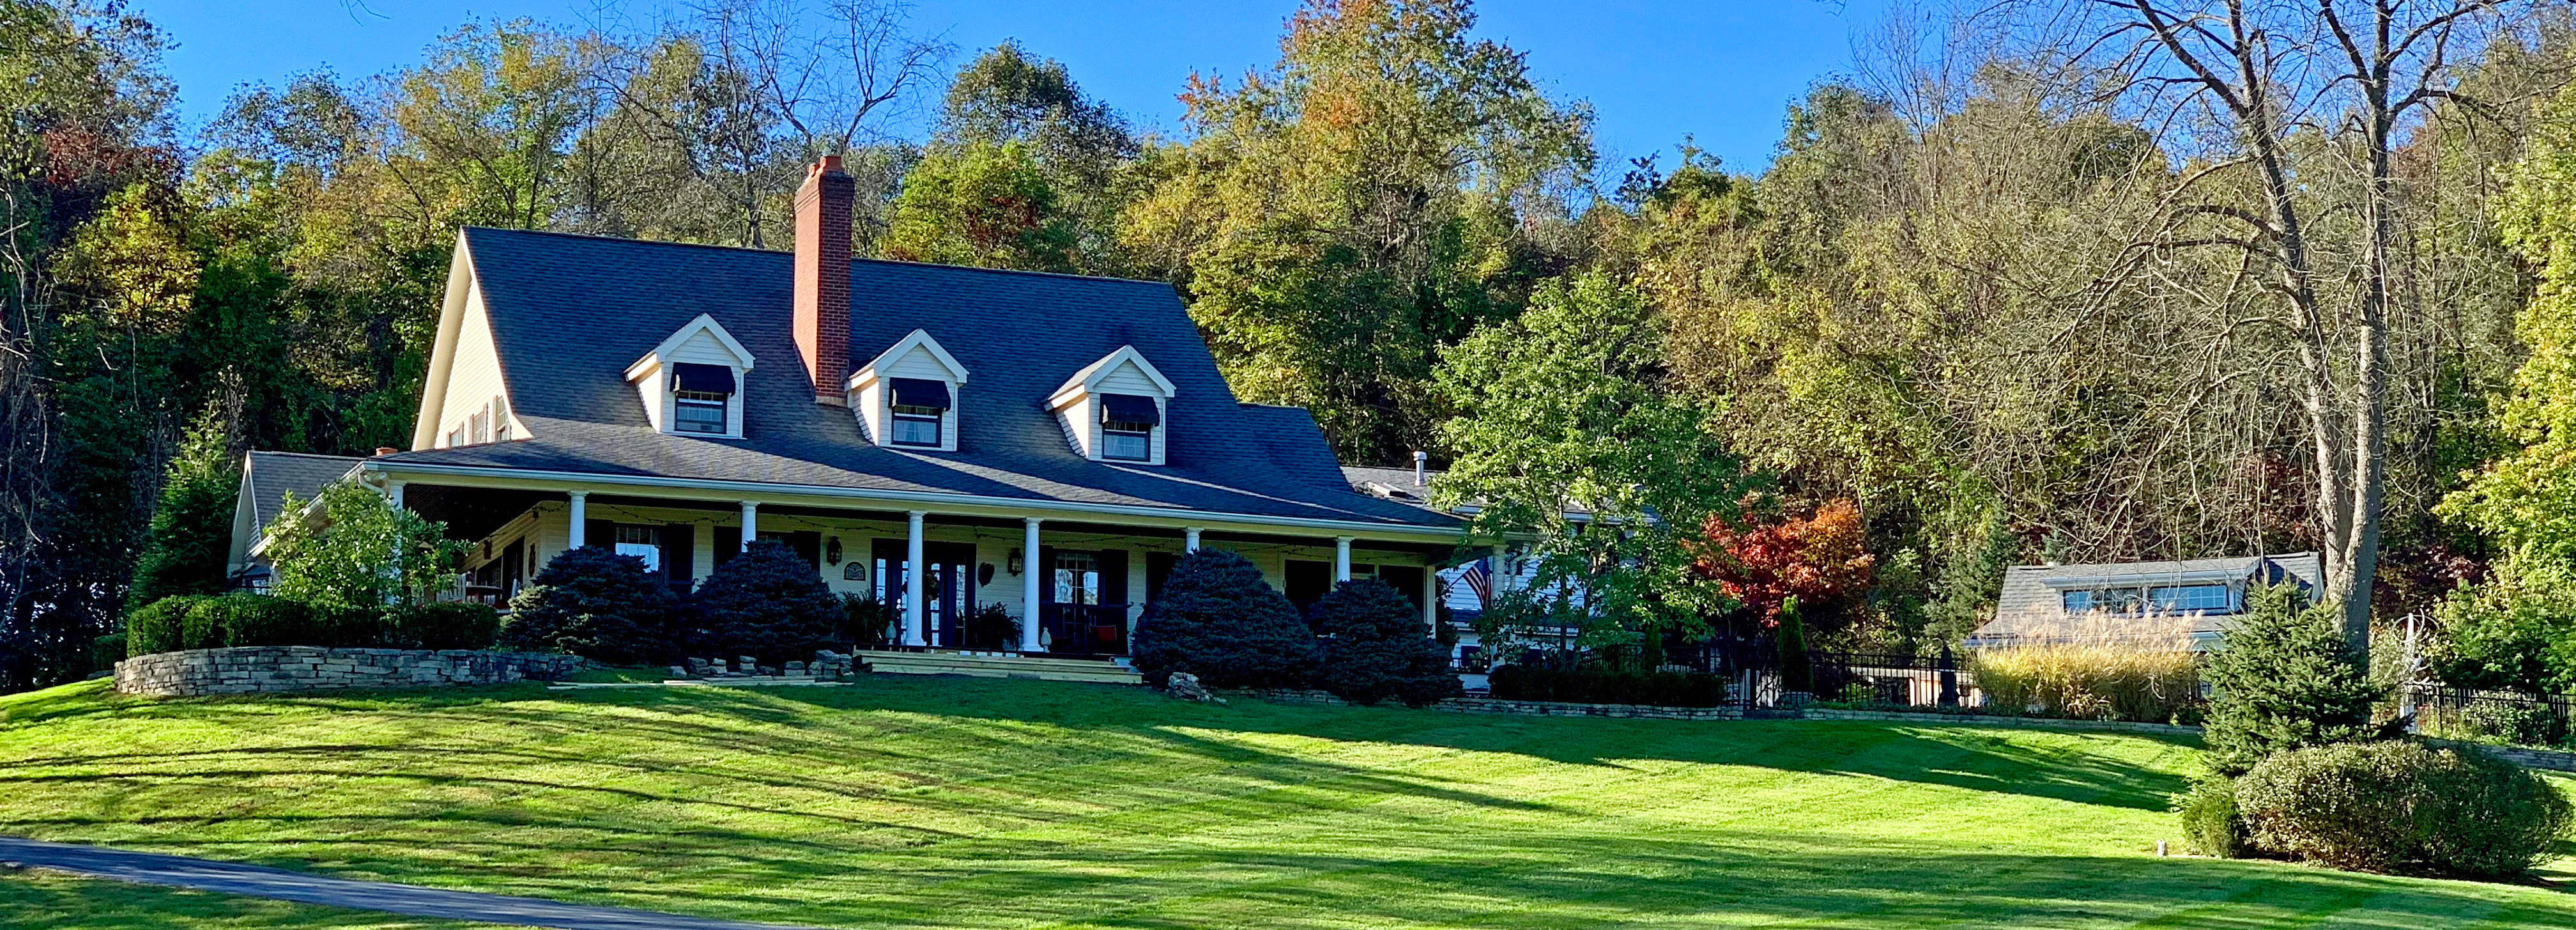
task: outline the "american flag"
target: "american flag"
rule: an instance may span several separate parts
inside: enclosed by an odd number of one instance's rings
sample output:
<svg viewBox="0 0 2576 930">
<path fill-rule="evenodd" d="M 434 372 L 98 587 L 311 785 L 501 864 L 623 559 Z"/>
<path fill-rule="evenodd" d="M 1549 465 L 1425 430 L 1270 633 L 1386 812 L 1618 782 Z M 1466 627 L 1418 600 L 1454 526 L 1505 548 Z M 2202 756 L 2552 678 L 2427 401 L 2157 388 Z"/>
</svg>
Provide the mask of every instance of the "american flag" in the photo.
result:
<svg viewBox="0 0 2576 930">
<path fill-rule="evenodd" d="M 1490 558 L 1476 561 L 1465 566 L 1458 579 L 1458 583 L 1462 584 L 1475 593 L 1478 598 L 1480 606 L 1488 608 L 1493 607 L 1494 597 L 1493 575 Z"/>
</svg>

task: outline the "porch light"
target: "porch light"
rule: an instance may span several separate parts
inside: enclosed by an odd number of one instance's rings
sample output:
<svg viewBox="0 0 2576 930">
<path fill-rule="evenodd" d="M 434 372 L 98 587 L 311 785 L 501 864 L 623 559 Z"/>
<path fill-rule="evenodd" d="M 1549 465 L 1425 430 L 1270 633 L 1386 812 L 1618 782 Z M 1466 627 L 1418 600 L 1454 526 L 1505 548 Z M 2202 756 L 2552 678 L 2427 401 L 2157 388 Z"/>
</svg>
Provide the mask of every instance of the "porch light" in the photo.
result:
<svg viewBox="0 0 2576 930">
<path fill-rule="evenodd" d="M 828 564 L 838 565 L 842 562 L 844 553 L 842 541 L 838 536 L 833 536 L 828 539 L 825 549 L 825 557 Z"/>
<path fill-rule="evenodd" d="M 1010 575 L 1018 576 L 1024 574 L 1024 562 L 1023 551 L 1019 548 L 1015 547 L 1009 550 L 1007 558 L 1007 569 Z"/>
</svg>

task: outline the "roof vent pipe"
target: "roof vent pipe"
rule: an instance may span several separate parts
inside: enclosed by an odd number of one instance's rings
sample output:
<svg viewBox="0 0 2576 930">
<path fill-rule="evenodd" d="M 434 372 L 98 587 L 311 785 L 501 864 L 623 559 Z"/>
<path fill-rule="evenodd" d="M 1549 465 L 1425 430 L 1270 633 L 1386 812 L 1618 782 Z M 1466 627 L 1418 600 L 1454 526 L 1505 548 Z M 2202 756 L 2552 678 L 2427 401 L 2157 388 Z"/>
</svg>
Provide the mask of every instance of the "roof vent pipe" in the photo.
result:
<svg viewBox="0 0 2576 930">
<path fill-rule="evenodd" d="M 1416 449 L 1412 454 L 1414 465 L 1414 486 L 1419 487 L 1426 486 L 1427 452 Z"/>
<path fill-rule="evenodd" d="M 851 218 L 855 196 L 855 180 L 843 170 L 839 156 L 826 156 L 811 167 L 794 200 L 794 276 L 793 335 L 819 403 L 838 406 L 845 404 L 844 382 L 850 373 L 849 357 L 852 243 Z"/>
</svg>

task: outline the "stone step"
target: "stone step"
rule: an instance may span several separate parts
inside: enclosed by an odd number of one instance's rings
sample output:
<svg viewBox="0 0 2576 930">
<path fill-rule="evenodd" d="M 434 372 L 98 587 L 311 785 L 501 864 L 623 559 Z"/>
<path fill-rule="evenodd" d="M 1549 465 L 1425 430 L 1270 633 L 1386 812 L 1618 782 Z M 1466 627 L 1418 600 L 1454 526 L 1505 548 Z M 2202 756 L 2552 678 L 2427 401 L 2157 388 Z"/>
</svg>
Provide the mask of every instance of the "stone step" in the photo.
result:
<svg viewBox="0 0 2576 930">
<path fill-rule="evenodd" d="M 874 672 L 888 674 L 942 674 L 984 677 L 1103 683 L 1142 684 L 1141 676 L 1129 669 L 1107 661 L 1017 656 L 984 656 L 934 652 L 890 652 L 862 651 L 859 656 Z"/>
<path fill-rule="evenodd" d="M 973 653 L 948 651 L 919 651 L 863 650 L 855 654 L 863 662 L 878 663 L 960 662 L 978 664 L 1006 665 L 1024 668 L 1060 669 L 1070 671 L 1124 670 L 1127 666 L 1120 660 L 1058 657 L 1041 655 Z"/>
</svg>

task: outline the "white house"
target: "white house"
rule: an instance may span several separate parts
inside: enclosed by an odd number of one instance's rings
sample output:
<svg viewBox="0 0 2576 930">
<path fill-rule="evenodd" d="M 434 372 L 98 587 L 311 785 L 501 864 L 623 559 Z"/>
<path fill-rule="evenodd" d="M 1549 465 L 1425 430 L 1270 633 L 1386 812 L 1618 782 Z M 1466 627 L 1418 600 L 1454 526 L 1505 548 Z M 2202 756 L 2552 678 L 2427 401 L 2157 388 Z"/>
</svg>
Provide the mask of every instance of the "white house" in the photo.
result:
<svg viewBox="0 0 2576 930">
<path fill-rule="evenodd" d="M 960 620 L 994 603 L 1018 619 L 1017 652 L 1122 654 L 1135 617 L 1184 550 L 1209 545 L 1247 554 L 1280 589 L 1309 598 L 1336 579 L 1367 573 L 1395 583 L 1433 616 L 1438 572 L 1472 549 L 1456 516 L 1355 490 L 1305 410 L 1238 402 L 1169 284 L 852 259 L 847 225 L 854 183 L 831 158 L 813 167 L 798 198 L 795 253 L 473 228 L 457 242 L 411 448 L 358 459 L 253 453 L 248 463 L 234 567 L 256 575 L 260 539 L 279 492 L 346 474 L 474 541 L 468 567 L 475 597 L 506 598 L 560 551 L 593 544 L 635 554 L 675 585 L 695 583 L 754 539 L 779 539 L 810 560 L 836 590 L 877 595 L 900 604 L 899 642 L 928 649 L 960 647 Z"/>
</svg>

